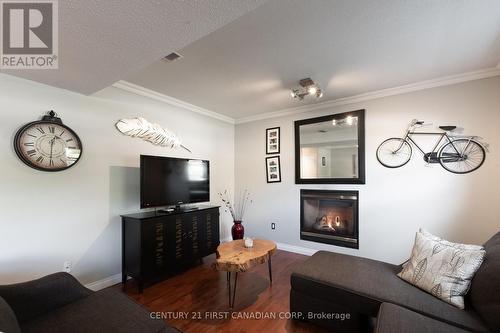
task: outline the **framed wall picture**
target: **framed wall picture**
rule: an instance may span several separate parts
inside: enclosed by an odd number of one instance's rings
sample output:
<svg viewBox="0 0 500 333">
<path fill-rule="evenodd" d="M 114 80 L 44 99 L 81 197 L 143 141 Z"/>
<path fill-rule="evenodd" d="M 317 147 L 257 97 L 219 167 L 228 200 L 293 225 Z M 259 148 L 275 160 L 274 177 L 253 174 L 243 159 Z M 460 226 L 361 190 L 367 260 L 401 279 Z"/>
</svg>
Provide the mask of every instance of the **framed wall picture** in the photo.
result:
<svg viewBox="0 0 500 333">
<path fill-rule="evenodd" d="M 266 167 L 267 183 L 270 183 L 281 182 L 280 156 L 273 156 L 271 157 L 267 157 L 266 160 Z"/>
<path fill-rule="evenodd" d="M 280 127 L 276 127 L 274 128 L 270 128 L 266 129 L 266 154 L 279 154 L 280 152 Z"/>
</svg>

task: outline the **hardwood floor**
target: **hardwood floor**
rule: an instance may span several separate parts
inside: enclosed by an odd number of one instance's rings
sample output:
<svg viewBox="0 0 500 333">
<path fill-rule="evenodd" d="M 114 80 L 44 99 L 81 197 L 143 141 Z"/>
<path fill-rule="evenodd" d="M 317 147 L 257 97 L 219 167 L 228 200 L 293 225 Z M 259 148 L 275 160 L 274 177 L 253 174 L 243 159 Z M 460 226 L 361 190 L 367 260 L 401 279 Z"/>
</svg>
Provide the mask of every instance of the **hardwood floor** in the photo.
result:
<svg viewBox="0 0 500 333">
<path fill-rule="evenodd" d="M 293 266 L 305 260 L 307 256 L 278 250 L 273 257 L 272 263 L 273 273 L 273 283 L 270 287 L 267 264 L 254 267 L 249 271 L 238 275 L 235 305 L 233 311 L 229 311 L 226 272 L 213 271 L 211 264 L 216 260 L 214 255 L 205 258 L 203 264 L 181 274 L 146 288 L 143 294 L 139 294 L 133 282 L 127 282 L 126 294 L 154 312 L 162 312 L 166 322 L 184 332 L 207 332 L 239 332 L 243 333 L 292 332 L 300 333 L 313 332 L 327 332 L 309 323 L 298 322 L 279 317 L 288 314 L 289 308 L 290 277 Z M 261 319 L 253 319 L 260 315 Z M 122 288 L 118 285 L 112 288 Z"/>
</svg>

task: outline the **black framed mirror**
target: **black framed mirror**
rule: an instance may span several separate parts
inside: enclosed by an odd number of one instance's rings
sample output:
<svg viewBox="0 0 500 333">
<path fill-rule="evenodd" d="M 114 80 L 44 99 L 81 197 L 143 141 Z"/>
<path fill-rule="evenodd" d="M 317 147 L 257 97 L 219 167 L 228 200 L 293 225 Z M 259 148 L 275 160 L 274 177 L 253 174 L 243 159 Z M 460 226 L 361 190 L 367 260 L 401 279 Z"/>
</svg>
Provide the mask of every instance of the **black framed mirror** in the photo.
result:
<svg viewBox="0 0 500 333">
<path fill-rule="evenodd" d="M 365 110 L 354 111 L 295 121 L 295 172 L 296 184 L 365 184 L 365 137 L 364 128 Z"/>
</svg>

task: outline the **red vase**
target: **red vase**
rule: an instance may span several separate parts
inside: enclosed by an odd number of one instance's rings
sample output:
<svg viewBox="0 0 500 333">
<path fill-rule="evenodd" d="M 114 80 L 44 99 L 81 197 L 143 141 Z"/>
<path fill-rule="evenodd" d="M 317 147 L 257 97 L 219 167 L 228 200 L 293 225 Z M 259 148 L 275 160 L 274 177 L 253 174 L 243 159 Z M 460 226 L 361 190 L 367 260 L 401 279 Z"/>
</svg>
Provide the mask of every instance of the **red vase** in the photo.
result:
<svg viewBox="0 0 500 333">
<path fill-rule="evenodd" d="M 234 221 L 234 223 L 231 230 L 233 240 L 242 239 L 243 239 L 244 235 L 244 228 L 242 224 L 242 221 Z"/>
</svg>

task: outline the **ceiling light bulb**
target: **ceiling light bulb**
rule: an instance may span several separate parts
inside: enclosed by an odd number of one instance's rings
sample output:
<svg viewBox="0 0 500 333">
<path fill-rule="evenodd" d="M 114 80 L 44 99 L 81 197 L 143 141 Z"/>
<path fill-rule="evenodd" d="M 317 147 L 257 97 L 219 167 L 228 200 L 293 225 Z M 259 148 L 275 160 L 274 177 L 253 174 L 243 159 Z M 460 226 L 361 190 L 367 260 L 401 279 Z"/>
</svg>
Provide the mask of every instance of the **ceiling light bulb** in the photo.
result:
<svg viewBox="0 0 500 333">
<path fill-rule="evenodd" d="M 346 118 L 346 122 L 350 127 L 353 123 L 353 117 L 351 116 L 347 116 Z"/>
<path fill-rule="evenodd" d="M 335 126 L 336 126 L 336 119 L 333 119 L 332 121 L 332 125 Z"/>
<path fill-rule="evenodd" d="M 295 91 L 291 91 L 291 92 L 290 94 L 293 99 L 294 97 L 295 99 L 296 95 Z"/>
<path fill-rule="evenodd" d="M 317 98 L 321 98 L 323 95 L 322 91 L 320 89 L 317 94 L 316 93 Z"/>
<path fill-rule="evenodd" d="M 316 94 L 317 90 L 317 87 L 313 86 L 309 87 L 308 90 L 309 94 L 313 95 Z"/>
</svg>

